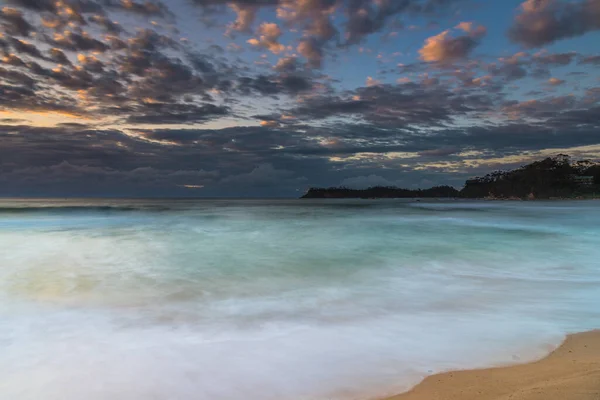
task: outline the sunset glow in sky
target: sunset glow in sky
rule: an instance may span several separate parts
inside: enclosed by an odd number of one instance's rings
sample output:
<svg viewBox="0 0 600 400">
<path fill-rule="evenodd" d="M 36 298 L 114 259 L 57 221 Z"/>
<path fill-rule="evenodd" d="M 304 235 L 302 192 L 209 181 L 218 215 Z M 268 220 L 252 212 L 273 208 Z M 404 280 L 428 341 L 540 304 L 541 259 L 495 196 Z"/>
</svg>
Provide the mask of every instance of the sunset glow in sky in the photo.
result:
<svg viewBox="0 0 600 400">
<path fill-rule="evenodd" d="M 394 185 L 411 188 L 445 184 L 460 186 L 465 178 L 501 168 L 509 168 L 562 151 L 578 158 L 600 158 L 600 0 L 250 0 L 3 0 L 0 16 L 0 195 L 33 196 L 296 196 L 310 186 L 351 186 Z"/>
</svg>

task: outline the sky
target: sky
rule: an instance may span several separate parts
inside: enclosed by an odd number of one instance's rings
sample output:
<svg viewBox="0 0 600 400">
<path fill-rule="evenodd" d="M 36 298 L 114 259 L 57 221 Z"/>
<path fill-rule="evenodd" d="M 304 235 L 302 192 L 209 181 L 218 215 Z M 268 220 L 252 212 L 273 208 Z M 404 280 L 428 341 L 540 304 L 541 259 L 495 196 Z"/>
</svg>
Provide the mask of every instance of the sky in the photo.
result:
<svg viewBox="0 0 600 400">
<path fill-rule="evenodd" d="M 0 196 L 90 196 L 297 197 L 313 186 L 367 187 L 384 184 L 416 189 L 446 184 L 460 188 L 466 179 L 500 169 L 509 169 L 553 154 L 566 153 L 576 158 L 600 159 L 600 0 L 161 0 L 2 0 L 0 20 Z"/>
</svg>

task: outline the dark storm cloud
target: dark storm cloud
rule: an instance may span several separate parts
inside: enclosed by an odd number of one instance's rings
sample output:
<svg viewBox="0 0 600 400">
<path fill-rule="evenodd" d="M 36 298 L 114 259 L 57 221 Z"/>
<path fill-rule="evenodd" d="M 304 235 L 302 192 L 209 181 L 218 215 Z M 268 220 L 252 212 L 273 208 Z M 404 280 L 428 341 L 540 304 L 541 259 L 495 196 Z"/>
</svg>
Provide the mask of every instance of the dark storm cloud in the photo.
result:
<svg viewBox="0 0 600 400">
<path fill-rule="evenodd" d="M 512 40 L 527 47 L 539 47 L 562 39 L 580 36 L 588 32 L 600 29 L 600 0 L 565 1 L 551 0 L 527 0 L 521 5 L 521 9 L 509 31 L 509 35 Z"/>
</svg>

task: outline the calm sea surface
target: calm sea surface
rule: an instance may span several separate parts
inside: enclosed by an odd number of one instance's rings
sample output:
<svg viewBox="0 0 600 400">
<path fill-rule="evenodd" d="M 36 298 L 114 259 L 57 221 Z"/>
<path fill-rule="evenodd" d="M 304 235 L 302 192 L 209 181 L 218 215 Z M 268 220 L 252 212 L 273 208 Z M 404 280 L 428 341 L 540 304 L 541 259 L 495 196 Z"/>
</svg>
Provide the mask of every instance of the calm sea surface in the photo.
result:
<svg viewBox="0 0 600 400">
<path fill-rule="evenodd" d="M 406 390 L 429 374 L 450 369 L 472 368 L 528 361 L 545 355 L 569 333 L 600 327 L 600 202 L 535 202 L 389 201 L 345 200 L 341 201 L 85 200 L 0 200 L 0 399 L 18 400 L 283 400 L 366 399 Z"/>
</svg>

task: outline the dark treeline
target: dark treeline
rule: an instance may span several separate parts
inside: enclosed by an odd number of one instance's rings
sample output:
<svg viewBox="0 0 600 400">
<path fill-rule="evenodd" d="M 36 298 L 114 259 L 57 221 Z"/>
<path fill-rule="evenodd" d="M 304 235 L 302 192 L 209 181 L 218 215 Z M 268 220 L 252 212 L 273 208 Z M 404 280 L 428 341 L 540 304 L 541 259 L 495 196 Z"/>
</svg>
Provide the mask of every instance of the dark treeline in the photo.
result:
<svg viewBox="0 0 600 400">
<path fill-rule="evenodd" d="M 556 156 L 532 163 L 511 171 L 496 171 L 481 177 L 467 180 L 463 189 L 459 191 L 450 186 L 439 186 L 428 189 L 413 190 L 393 187 L 373 187 L 366 189 L 353 189 L 342 187 L 320 188 L 310 188 L 302 198 L 451 198 L 490 198 L 507 199 L 512 198 L 527 199 L 572 198 L 600 195 L 600 164 L 587 160 L 572 162 L 569 156 L 561 154 Z"/>
<path fill-rule="evenodd" d="M 511 171 L 495 171 L 483 177 L 467 180 L 465 187 L 460 191 L 462 197 L 473 198 L 489 197 L 494 198 L 534 198 L 538 199 L 559 198 L 569 198 L 593 194 L 597 192 L 600 181 L 600 164 L 585 160 L 572 162 L 569 156 L 561 154 L 560 155 L 532 163 Z"/>
<path fill-rule="evenodd" d="M 443 186 L 433 187 L 429 189 L 421 190 L 413 190 L 391 187 L 379 186 L 361 190 L 342 187 L 322 188 L 312 188 L 301 198 L 431 198 L 458 197 L 459 191 L 450 186 Z"/>
</svg>

